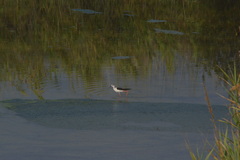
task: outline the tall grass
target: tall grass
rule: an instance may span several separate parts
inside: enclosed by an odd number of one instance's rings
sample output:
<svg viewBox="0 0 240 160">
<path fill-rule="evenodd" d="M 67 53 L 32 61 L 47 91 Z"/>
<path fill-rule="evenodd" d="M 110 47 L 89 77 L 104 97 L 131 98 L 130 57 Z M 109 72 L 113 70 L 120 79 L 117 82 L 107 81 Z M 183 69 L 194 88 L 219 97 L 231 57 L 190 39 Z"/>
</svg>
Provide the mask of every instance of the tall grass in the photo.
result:
<svg viewBox="0 0 240 160">
<path fill-rule="evenodd" d="M 204 88 L 209 111 L 211 115 L 214 129 L 215 141 L 214 147 L 210 150 L 206 156 L 203 156 L 198 153 L 194 153 L 191 149 L 190 154 L 192 160 L 206 160 L 210 159 L 219 160 L 239 160 L 240 158 L 240 102 L 239 104 L 240 96 L 240 75 L 239 70 L 238 72 L 235 64 L 233 68 L 229 73 L 222 69 L 221 70 L 224 76 L 222 79 L 227 84 L 229 89 L 228 92 L 229 97 L 222 97 L 228 100 L 230 104 L 227 106 L 229 111 L 230 119 L 226 119 L 218 120 L 227 126 L 225 130 L 221 130 L 216 124 L 216 120 L 213 113 L 211 104 L 210 103 L 204 81 Z"/>
</svg>

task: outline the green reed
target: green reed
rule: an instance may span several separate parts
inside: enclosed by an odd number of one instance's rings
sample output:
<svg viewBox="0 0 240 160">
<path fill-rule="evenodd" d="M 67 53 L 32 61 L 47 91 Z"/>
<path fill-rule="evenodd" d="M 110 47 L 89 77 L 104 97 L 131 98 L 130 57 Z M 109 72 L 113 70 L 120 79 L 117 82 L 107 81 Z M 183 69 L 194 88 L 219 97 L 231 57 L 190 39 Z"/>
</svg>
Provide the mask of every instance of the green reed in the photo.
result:
<svg viewBox="0 0 240 160">
<path fill-rule="evenodd" d="M 237 69 L 235 64 L 233 68 L 229 73 L 222 69 L 221 70 L 223 73 L 224 77 L 223 79 L 226 83 L 230 89 L 227 90 L 229 97 L 230 98 L 222 97 L 227 99 L 227 100 L 231 103 L 227 106 L 229 111 L 230 119 L 226 119 L 220 120 L 219 121 L 226 125 L 226 127 L 225 131 L 221 130 L 216 124 L 216 119 L 215 121 L 213 110 L 212 112 L 212 107 L 209 100 L 205 85 L 204 87 L 208 104 L 209 111 L 212 117 L 211 119 L 213 123 L 214 130 L 215 136 L 215 143 L 211 150 L 204 156 L 203 154 L 199 154 L 199 152 L 195 153 L 190 149 L 190 155 L 193 160 L 206 160 L 210 159 L 221 160 L 233 160 L 240 159 L 240 105 L 239 101 L 240 91 L 240 73 Z"/>
</svg>

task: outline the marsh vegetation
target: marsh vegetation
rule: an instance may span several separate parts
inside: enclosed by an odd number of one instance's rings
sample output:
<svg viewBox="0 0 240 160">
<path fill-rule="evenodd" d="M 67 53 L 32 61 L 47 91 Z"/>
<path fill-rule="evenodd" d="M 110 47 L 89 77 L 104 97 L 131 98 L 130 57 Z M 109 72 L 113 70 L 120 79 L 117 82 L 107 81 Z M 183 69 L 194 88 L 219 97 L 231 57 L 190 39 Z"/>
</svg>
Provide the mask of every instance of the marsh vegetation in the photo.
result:
<svg viewBox="0 0 240 160">
<path fill-rule="evenodd" d="M 94 1 L 75 0 L 65 1 L 61 0 L 45 1 L 27 1 L 29 0 L 7 1 L 1 1 L 0 14 L 0 27 L 1 31 L 0 40 L 0 65 L 1 70 L 0 81 L 9 81 L 18 88 L 23 84 L 27 85 L 30 88 L 37 94 L 41 94 L 40 90 L 44 90 L 44 80 L 50 80 L 59 77 L 53 77 L 59 68 L 63 68 L 64 72 L 72 78 L 77 75 L 81 75 L 88 82 L 93 76 L 103 80 L 103 76 L 100 69 L 104 66 L 110 66 L 114 64 L 116 72 L 124 74 L 126 72 L 134 77 L 139 74 L 139 66 L 141 66 L 141 74 L 147 74 L 152 65 L 152 60 L 160 59 L 168 69 L 168 72 L 174 72 L 178 66 L 175 65 L 177 56 L 184 57 L 186 63 L 195 63 L 202 66 L 207 70 L 214 70 L 219 72 L 215 65 L 225 68 L 226 64 L 238 61 L 239 39 L 235 35 L 237 30 L 239 19 L 238 1 L 220 1 L 216 2 L 200 1 L 191 1 L 187 0 L 181 1 L 172 0 L 168 1 L 163 0 L 159 1 L 152 0 L 148 1 L 138 1 L 134 0 L 128 1 L 121 0 L 109 1 L 104 1 L 92 0 Z M 114 63 L 112 57 L 115 56 L 133 56 L 126 62 L 122 62 Z"/>
<path fill-rule="evenodd" d="M 206 86 L 205 88 L 206 98 L 208 105 L 209 112 L 211 116 L 212 125 L 214 129 L 214 137 L 215 141 L 213 144 L 206 142 L 204 143 L 209 144 L 207 151 L 207 154 L 204 154 L 204 152 L 195 152 L 190 150 L 190 153 L 192 160 L 200 160 L 204 159 L 206 160 L 210 159 L 221 160 L 225 160 L 227 159 L 232 160 L 239 159 L 240 157 L 240 106 L 239 102 L 240 88 L 240 76 L 239 72 L 236 67 L 235 65 L 234 67 L 229 69 L 231 73 L 228 73 L 225 71 L 221 69 L 222 72 L 224 76 L 222 77 L 228 87 L 225 92 L 228 92 L 228 97 L 221 97 L 226 99 L 229 101 L 229 105 L 227 105 L 229 118 L 226 118 L 216 119 L 215 116 L 210 100 L 208 96 Z M 219 120 L 223 125 L 223 126 L 216 125 Z"/>
</svg>

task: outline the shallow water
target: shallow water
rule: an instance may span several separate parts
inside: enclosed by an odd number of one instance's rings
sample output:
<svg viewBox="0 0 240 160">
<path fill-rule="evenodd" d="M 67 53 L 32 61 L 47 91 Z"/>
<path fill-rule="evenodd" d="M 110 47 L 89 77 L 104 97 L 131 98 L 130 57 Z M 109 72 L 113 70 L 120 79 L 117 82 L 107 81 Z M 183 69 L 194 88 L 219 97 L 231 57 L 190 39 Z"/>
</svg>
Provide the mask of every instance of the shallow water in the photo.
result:
<svg viewBox="0 0 240 160">
<path fill-rule="evenodd" d="M 46 78 L 43 83 L 44 87 L 44 92 L 40 93 L 42 100 L 38 100 L 39 97 L 29 88 L 24 87 L 24 92 L 19 92 L 19 89 L 8 82 L 2 82 L 3 90 L 1 91 L 0 124 L 1 131 L 0 136 L 1 142 L 4 146 L 1 151 L 0 159 L 9 160 L 16 159 L 32 159 L 37 160 L 43 159 L 50 160 L 81 159 L 95 159 L 99 160 L 114 159 L 118 160 L 127 159 L 148 160 L 146 159 L 157 160 L 160 156 L 162 160 L 189 159 L 189 154 L 186 145 L 187 140 L 193 149 L 197 147 L 203 148 L 204 141 L 207 137 L 210 143 L 214 141 L 212 127 L 207 107 L 205 104 L 203 87 L 202 82 L 202 74 L 205 74 L 206 85 L 211 102 L 215 105 L 214 112 L 217 118 L 221 118 L 226 117 L 227 110 L 224 105 L 226 102 L 215 93 L 225 94 L 224 88 L 216 84 L 220 81 L 214 71 L 210 76 L 200 67 L 190 65 L 193 72 L 189 72 L 189 66 L 183 64 L 178 61 L 178 68 L 172 73 L 167 72 L 167 69 L 157 61 L 153 61 L 153 67 L 143 76 L 144 67 L 139 67 L 135 72 L 137 77 L 131 76 L 130 70 L 122 74 L 115 71 L 115 65 L 126 62 L 134 57 L 123 56 L 113 59 L 113 65 L 101 68 L 101 73 L 105 79 L 101 80 L 93 76 L 87 81 L 73 70 L 71 76 L 66 74 L 61 67 L 55 75 L 55 79 Z M 130 87 L 131 89 L 128 96 L 123 94 L 120 96 L 111 89 L 110 84 L 115 84 L 122 87 Z"/>
<path fill-rule="evenodd" d="M 55 128 L 89 130 L 109 129 L 124 130 L 142 130 L 157 131 L 192 132 L 207 132 L 212 131 L 212 124 L 209 122 L 210 116 L 206 105 L 181 103 L 158 103 L 136 102 L 128 102 L 120 100 L 115 100 L 111 101 L 107 100 L 93 100 L 89 99 L 77 100 L 72 99 L 72 100 L 13 100 L 3 102 L 7 107 L 10 110 L 14 112 L 19 116 L 29 121 L 45 126 Z M 217 118 L 226 116 L 227 108 L 219 105 L 214 107 L 214 110 Z"/>
<path fill-rule="evenodd" d="M 190 146 L 201 146 L 200 142 L 207 137 L 211 141 L 212 126 L 209 120 L 210 116 L 205 105 L 194 104 L 160 103 L 148 103 L 128 102 L 113 100 L 114 101 L 98 100 L 76 100 L 72 99 L 70 100 L 48 100 L 44 101 L 38 100 L 11 100 L 2 102 L 0 109 L 0 124 L 2 132 L 0 134 L 4 147 L 1 151 L 1 159 L 44 159 L 100 159 L 137 159 L 141 160 L 150 159 L 174 159 L 179 158 L 184 159 L 188 159 L 188 152 L 186 149 L 187 140 Z M 226 117 L 226 108 L 223 106 L 214 106 L 215 115 L 218 117 Z"/>
<path fill-rule="evenodd" d="M 133 71 L 127 70 L 123 73 L 116 71 L 116 65 L 119 63 L 130 63 L 127 61 L 134 59 L 134 57 L 124 56 L 120 56 L 118 57 L 114 57 L 112 66 L 105 66 L 94 70 L 97 74 L 97 76 L 91 76 L 87 79 L 73 70 L 70 75 L 65 73 L 63 68 L 59 67 L 53 78 L 51 76 L 44 78 L 46 79 L 42 82 L 43 88 L 39 90 L 40 96 L 44 99 L 79 99 L 108 100 L 120 100 L 132 102 L 156 102 L 183 103 L 206 104 L 202 78 L 203 74 L 205 76 L 206 86 L 212 104 L 227 104 L 227 101 L 220 97 L 219 95 L 226 96 L 226 90 L 223 86 L 218 76 L 214 72 L 208 73 L 201 67 L 195 66 L 195 64 L 185 64 L 184 59 L 180 58 L 176 58 L 176 66 L 179 66 L 172 72 L 174 73 L 169 72 L 164 63 L 157 59 L 153 60 L 152 65 L 149 70 L 145 71 L 143 66 L 139 66 L 137 70 Z M 10 99 L 35 99 L 40 97 L 30 88 L 23 85 L 20 89 L 10 82 L 2 82 L 1 84 L 4 89 L 1 92 L 1 100 Z M 123 94 L 120 96 L 114 92 L 110 86 L 112 84 L 121 87 L 131 88 L 128 97 Z M 98 74 L 101 74 L 102 79 L 97 78 Z"/>
<path fill-rule="evenodd" d="M 2 99 L 10 99 L 1 101 L 0 114 L 0 124 L 1 130 L 0 137 L 4 146 L 1 152 L 0 159 L 10 160 L 13 159 L 32 159 L 36 160 L 44 159 L 48 160 L 83 159 L 96 159 L 100 160 L 113 159 L 119 160 L 126 159 L 148 160 L 146 159 L 157 160 L 160 156 L 162 160 L 189 159 L 189 154 L 185 143 L 189 140 L 189 144 L 193 149 L 197 147 L 203 148 L 204 141 L 207 137 L 209 142 L 213 142 L 212 125 L 204 98 L 204 94 L 200 75 L 190 77 L 189 72 L 184 71 L 184 67 L 175 71 L 175 74 L 167 74 L 165 68 L 157 69 L 153 67 L 153 71 L 149 71 L 147 76 L 140 75 L 136 78 L 119 74 L 115 72 L 113 67 L 103 67 L 102 72 L 106 79 L 103 82 L 93 78 L 86 83 L 80 75 L 75 79 L 61 72 L 56 75 L 58 78 L 56 83 L 46 79 L 44 92 L 40 95 L 45 99 L 37 100 L 31 90 L 26 89 L 24 94 L 20 94 L 18 90 L 9 83 L 5 82 L 7 90 L 2 91 Z M 227 103 L 222 99 L 216 93 L 225 93 L 221 87 L 215 88 L 217 76 L 206 76 L 207 86 L 212 103 L 215 104 L 214 111 L 216 118 L 226 117 L 227 110 L 222 104 Z M 128 96 L 116 94 L 110 86 L 111 83 L 126 87 L 132 87 Z M 114 59 L 114 62 L 129 60 L 127 59 Z"/>
<path fill-rule="evenodd" d="M 233 62 L 240 65 L 238 56 L 240 40 L 234 34 L 240 18 L 232 15 L 239 15 L 238 2 L 230 2 L 221 0 L 214 2 L 207 2 L 190 1 L 186 2 L 166 1 L 127 1 L 123 4 L 119 1 L 79 0 L 57 1 L 44 1 L 40 3 L 36 1 L 23 0 L 16 3 L 4 1 L 4 9 L 0 10 L 2 20 L 0 26 L 0 136 L 1 142 L 0 159 L 8 160 L 17 159 L 30 159 L 63 160 L 67 159 L 100 160 L 121 160 L 190 159 L 186 144 L 187 140 L 195 152 L 197 146 L 203 149 L 206 137 L 210 143 L 214 142 L 212 125 L 206 104 L 203 83 L 205 83 L 209 98 L 213 106 L 216 119 L 227 117 L 227 111 L 225 105 L 229 103 L 218 95 L 227 96 L 227 88 L 221 78 L 224 75 L 220 72 L 219 67 L 227 71 Z M 131 88 L 129 94 L 120 96 L 111 89 L 111 84 L 121 87 Z M 228 19 L 227 23 L 222 19 Z"/>
</svg>

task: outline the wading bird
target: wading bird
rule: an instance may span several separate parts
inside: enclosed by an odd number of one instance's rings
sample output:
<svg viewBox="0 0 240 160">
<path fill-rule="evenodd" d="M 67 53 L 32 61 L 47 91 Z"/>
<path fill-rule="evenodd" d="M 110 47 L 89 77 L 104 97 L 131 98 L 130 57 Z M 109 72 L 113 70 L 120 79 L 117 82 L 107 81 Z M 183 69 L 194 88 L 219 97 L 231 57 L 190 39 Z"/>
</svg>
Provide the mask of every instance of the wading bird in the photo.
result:
<svg viewBox="0 0 240 160">
<path fill-rule="evenodd" d="M 116 85 L 111 85 L 111 86 L 116 93 L 117 93 L 121 96 L 120 92 L 121 94 L 121 92 L 125 92 L 127 97 L 129 90 L 132 90 L 129 88 L 121 88 L 114 86 Z"/>
</svg>

